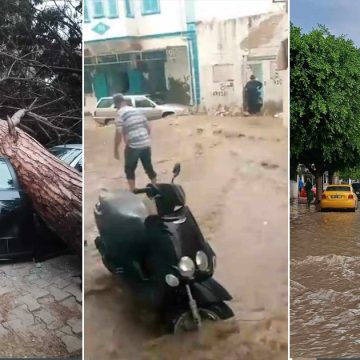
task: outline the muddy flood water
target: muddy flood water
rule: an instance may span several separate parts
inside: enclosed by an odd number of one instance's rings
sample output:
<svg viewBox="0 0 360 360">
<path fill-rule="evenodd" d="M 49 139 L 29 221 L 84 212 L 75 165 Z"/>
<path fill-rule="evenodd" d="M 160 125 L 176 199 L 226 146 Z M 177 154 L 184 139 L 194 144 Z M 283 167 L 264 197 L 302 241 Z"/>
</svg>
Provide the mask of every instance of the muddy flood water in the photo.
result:
<svg viewBox="0 0 360 360">
<path fill-rule="evenodd" d="M 150 313 L 141 308 L 136 301 L 103 266 L 93 243 L 97 233 L 92 212 L 101 189 L 114 189 L 127 187 L 123 172 L 123 159 L 119 162 L 113 159 L 114 126 L 97 127 L 91 118 L 85 119 L 85 135 L 87 140 L 85 147 L 85 238 L 88 244 L 85 251 L 85 358 L 89 360 L 182 359 L 278 359 L 287 359 L 288 252 L 287 241 L 288 205 L 287 182 L 287 129 L 282 126 L 279 119 L 269 117 L 243 118 L 200 116 L 167 118 L 151 122 L 153 143 L 153 162 L 161 182 L 170 180 L 173 163 L 181 161 L 182 171 L 177 181 L 183 186 L 187 194 L 187 200 L 204 234 L 218 255 L 215 278 L 227 288 L 234 298 L 230 305 L 235 313 L 235 318 L 230 321 L 205 326 L 201 332 L 179 336 L 165 335 Z M 137 171 L 139 188 L 148 182 L 140 166 Z"/>
<path fill-rule="evenodd" d="M 360 210 L 354 213 L 344 212 L 315 212 L 313 208 L 307 209 L 306 205 L 293 204 L 291 208 L 291 220 L 290 224 L 291 242 L 290 250 L 291 254 L 291 341 L 291 356 L 296 357 L 352 357 L 360 355 Z"/>
</svg>

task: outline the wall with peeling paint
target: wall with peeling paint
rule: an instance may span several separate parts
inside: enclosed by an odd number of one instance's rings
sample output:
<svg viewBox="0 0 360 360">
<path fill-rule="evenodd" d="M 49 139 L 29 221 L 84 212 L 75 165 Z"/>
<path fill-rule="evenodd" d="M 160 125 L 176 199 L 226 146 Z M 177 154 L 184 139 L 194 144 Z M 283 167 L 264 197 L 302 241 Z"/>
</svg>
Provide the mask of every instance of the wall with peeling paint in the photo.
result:
<svg viewBox="0 0 360 360">
<path fill-rule="evenodd" d="M 191 97 L 191 79 L 189 63 L 188 58 L 188 47 L 175 47 L 171 49 L 171 54 L 168 54 L 167 60 L 165 63 L 165 72 L 167 87 L 168 90 L 172 92 L 171 97 L 172 102 L 180 102 L 189 104 Z M 174 82 L 183 85 L 175 87 L 171 86 Z M 188 101 L 180 101 L 187 98 L 188 98 Z M 177 96 L 180 100 L 175 100 Z"/>
<path fill-rule="evenodd" d="M 235 108 L 243 108 L 243 89 L 250 76 L 254 72 L 264 85 L 263 95 L 264 101 L 264 109 L 271 113 L 282 111 L 284 73 L 276 71 L 276 60 L 281 41 L 287 37 L 288 23 L 286 13 L 269 13 L 255 16 L 224 20 L 215 20 L 197 23 L 200 70 L 200 82 L 202 91 L 201 102 L 202 108 L 211 113 L 216 111 L 220 105 Z M 225 65 L 233 64 L 231 74 L 222 74 L 222 79 L 214 78 L 214 65 Z M 232 68 L 227 65 L 227 69 Z"/>
</svg>

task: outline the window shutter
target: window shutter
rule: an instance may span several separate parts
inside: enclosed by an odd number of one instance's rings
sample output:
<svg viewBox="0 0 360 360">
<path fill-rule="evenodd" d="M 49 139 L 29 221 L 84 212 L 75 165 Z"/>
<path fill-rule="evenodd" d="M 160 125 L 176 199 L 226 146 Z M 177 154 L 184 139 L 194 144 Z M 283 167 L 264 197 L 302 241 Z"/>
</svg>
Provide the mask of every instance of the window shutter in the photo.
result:
<svg viewBox="0 0 360 360">
<path fill-rule="evenodd" d="M 104 11 L 103 0 L 93 0 L 94 18 L 100 18 L 104 17 Z"/>
<path fill-rule="evenodd" d="M 126 16 L 129 17 L 134 17 L 134 15 L 133 0 L 125 0 L 125 4 Z"/>
<path fill-rule="evenodd" d="M 108 17 L 111 18 L 117 18 L 119 16 L 117 0 L 108 0 Z"/>
<path fill-rule="evenodd" d="M 143 0 L 143 14 L 149 14 L 156 13 L 160 12 L 160 7 L 159 0 Z"/>
<path fill-rule="evenodd" d="M 87 4 L 87 0 L 84 0 L 84 22 L 90 22 L 90 20 Z"/>
</svg>

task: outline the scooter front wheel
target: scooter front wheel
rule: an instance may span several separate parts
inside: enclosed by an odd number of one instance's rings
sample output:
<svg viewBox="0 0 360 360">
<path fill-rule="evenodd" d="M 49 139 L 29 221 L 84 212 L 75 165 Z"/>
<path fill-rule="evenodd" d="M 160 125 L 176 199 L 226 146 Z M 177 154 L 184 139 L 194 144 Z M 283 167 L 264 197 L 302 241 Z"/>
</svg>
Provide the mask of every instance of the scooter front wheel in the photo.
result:
<svg viewBox="0 0 360 360">
<path fill-rule="evenodd" d="M 198 330 L 198 326 L 196 322 L 193 317 L 191 310 L 186 310 L 177 315 L 178 316 L 173 317 L 170 326 L 170 331 L 175 334 L 183 332 L 195 331 Z M 212 321 L 218 321 L 221 317 L 215 312 L 205 308 L 199 308 L 199 314 L 203 322 Z"/>
</svg>

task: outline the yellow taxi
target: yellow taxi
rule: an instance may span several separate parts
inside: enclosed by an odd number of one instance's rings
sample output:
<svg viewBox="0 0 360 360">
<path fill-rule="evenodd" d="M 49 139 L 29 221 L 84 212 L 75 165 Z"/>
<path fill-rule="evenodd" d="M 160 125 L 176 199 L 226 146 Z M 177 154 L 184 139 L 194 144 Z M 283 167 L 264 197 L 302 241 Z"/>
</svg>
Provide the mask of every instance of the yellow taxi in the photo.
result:
<svg viewBox="0 0 360 360">
<path fill-rule="evenodd" d="M 353 211 L 357 210 L 358 204 L 358 199 L 351 185 L 347 184 L 343 184 L 341 185 L 329 185 L 325 190 L 322 195 L 321 199 L 320 204 L 321 211 L 329 209 L 347 209 Z"/>
</svg>

